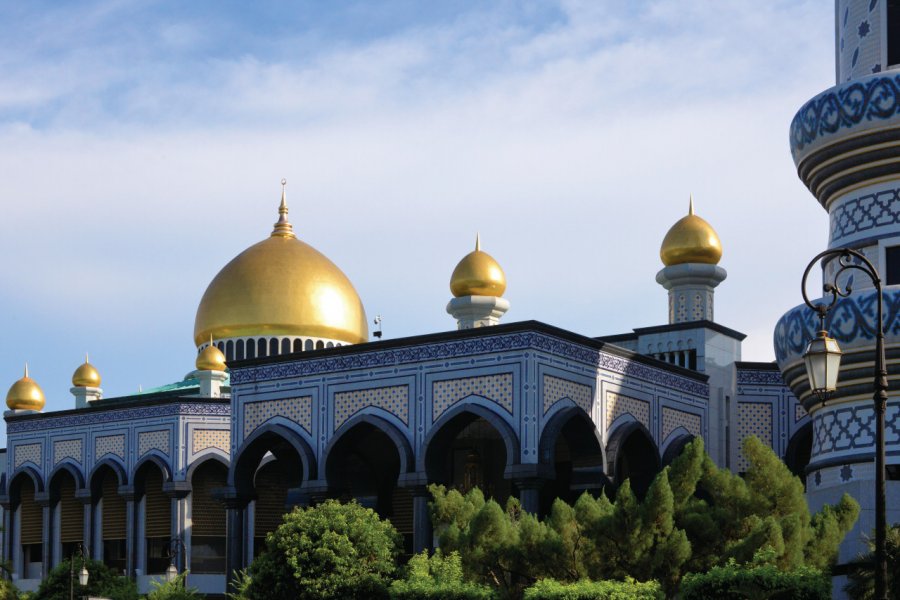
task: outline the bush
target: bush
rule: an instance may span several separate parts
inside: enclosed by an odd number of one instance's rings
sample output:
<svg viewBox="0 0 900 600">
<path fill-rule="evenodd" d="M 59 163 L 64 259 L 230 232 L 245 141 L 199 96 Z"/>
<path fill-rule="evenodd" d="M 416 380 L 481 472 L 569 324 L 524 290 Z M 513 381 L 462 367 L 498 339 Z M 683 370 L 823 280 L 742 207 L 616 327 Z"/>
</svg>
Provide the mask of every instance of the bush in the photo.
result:
<svg viewBox="0 0 900 600">
<path fill-rule="evenodd" d="M 454 552 L 444 556 L 439 548 L 430 559 L 426 550 L 412 557 L 407 565 L 405 579 L 393 582 L 390 588 L 390 597 L 394 600 L 489 600 L 495 597 L 492 588 L 464 581 L 461 559 L 458 553 Z"/>
<path fill-rule="evenodd" d="M 381 520 L 375 512 L 354 502 L 342 504 L 332 499 L 311 508 L 297 509 L 284 516 L 284 523 L 266 537 L 266 549 L 251 563 L 246 594 L 247 600 L 364 599 L 388 598 L 387 587 L 395 570 L 395 560 L 399 550 L 400 536 L 389 522 Z"/>
<path fill-rule="evenodd" d="M 79 596 L 93 596 L 106 597 L 112 600 L 138 600 L 139 596 L 136 585 L 132 580 L 119 576 L 116 572 L 99 561 L 85 560 L 80 557 L 74 557 L 74 593 Z M 70 559 L 65 559 L 50 571 L 47 579 L 43 581 L 32 597 L 33 600 L 70 600 Z M 82 565 L 86 565 L 89 575 L 88 585 L 84 587 L 79 586 L 78 577 Z"/>
<path fill-rule="evenodd" d="M 849 581 L 845 589 L 849 596 L 855 600 L 871 600 L 874 596 L 874 585 L 875 575 L 874 562 L 875 544 L 873 531 L 872 537 L 867 540 L 869 551 L 868 556 L 861 556 L 852 566 L 849 576 Z M 896 523 L 887 530 L 886 535 L 887 583 L 888 597 L 894 600 L 900 599 L 900 523 Z"/>
<path fill-rule="evenodd" d="M 641 583 L 632 580 L 623 582 L 615 581 L 583 581 L 568 584 L 546 579 L 525 590 L 524 600 L 662 600 L 665 596 L 660 584 L 653 581 Z"/>
<path fill-rule="evenodd" d="M 150 584 L 154 587 L 144 600 L 200 600 L 205 597 L 195 589 L 197 588 L 187 587 L 186 582 L 187 570 L 169 582 L 162 582 L 154 581 Z"/>
<path fill-rule="evenodd" d="M 745 600 L 749 598 L 764 598 L 772 600 L 829 600 L 831 596 L 831 583 L 829 578 L 820 571 L 805 566 L 792 571 L 780 571 L 775 565 L 749 566 L 738 566 L 733 561 L 726 566 L 713 568 L 707 573 L 687 574 L 683 580 L 680 591 L 680 600 L 702 600 L 713 598 L 724 600 Z"/>
</svg>

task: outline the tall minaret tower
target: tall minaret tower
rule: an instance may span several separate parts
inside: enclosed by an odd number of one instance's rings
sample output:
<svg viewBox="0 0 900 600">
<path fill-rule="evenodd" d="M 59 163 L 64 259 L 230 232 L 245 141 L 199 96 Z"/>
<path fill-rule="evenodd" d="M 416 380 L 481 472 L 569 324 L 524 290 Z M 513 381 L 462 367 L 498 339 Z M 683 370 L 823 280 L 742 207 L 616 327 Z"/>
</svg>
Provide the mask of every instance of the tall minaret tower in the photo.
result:
<svg viewBox="0 0 900 600">
<path fill-rule="evenodd" d="M 670 228 L 661 245 L 660 257 L 665 266 L 656 276 L 657 282 L 669 291 L 669 324 L 693 321 L 714 321 L 714 288 L 726 278 L 727 272 L 717 264 L 722 257 L 722 247 L 718 235 L 709 223 L 694 213 L 693 200 L 691 196 L 687 217 L 683 217 Z"/>
<path fill-rule="evenodd" d="M 900 313 L 892 308 L 900 305 L 900 196 L 900 3 L 886 0 L 837 0 L 835 29 L 836 85 L 811 98 L 798 112 L 790 126 L 790 147 L 800 178 L 829 215 L 828 248 L 855 248 L 874 264 L 884 285 L 885 328 L 890 390 L 886 414 L 887 494 L 887 523 L 900 522 L 900 401 L 900 365 L 895 364 L 896 347 L 900 346 Z M 806 478 L 810 509 L 817 510 L 825 503 L 835 501 L 845 490 L 860 502 L 862 510 L 856 529 L 847 536 L 837 562 L 844 564 L 866 549 L 861 542 L 874 528 L 874 411 L 872 397 L 875 292 L 871 281 L 864 274 L 855 274 L 851 293 L 831 311 L 825 325 L 844 351 L 837 391 L 824 403 L 811 394 L 802 358 L 806 345 L 819 329 L 818 318 L 803 304 L 788 311 L 776 325 L 774 340 L 776 359 L 784 379 L 811 416 L 814 440 Z M 834 261 L 824 267 L 825 281 L 833 281 Z M 806 223 L 797 223 L 797 235 L 806 235 Z"/>
</svg>

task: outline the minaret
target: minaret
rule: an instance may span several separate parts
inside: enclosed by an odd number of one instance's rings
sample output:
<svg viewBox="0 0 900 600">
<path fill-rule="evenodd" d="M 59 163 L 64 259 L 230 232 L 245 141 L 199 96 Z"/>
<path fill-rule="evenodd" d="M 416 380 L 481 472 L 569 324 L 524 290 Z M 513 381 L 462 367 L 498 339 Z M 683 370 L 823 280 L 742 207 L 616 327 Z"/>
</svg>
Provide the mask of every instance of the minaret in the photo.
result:
<svg viewBox="0 0 900 600">
<path fill-rule="evenodd" d="M 502 269 L 495 259 L 481 250 L 480 236 L 476 234 L 475 250 L 466 255 L 457 265 L 451 276 L 450 288 L 454 298 L 450 300 L 446 309 L 457 321 L 459 330 L 496 325 L 509 308 L 509 303 L 502 295 L 506 288 L 506 280 Z"/>
<path fill-rule="evenodd" d="M 727 277 L 726 270 L 717 265 L 722 255 L 722 247 L 718 236 L 710 224 L 695 214 L 692 197 L 690 197 L 688 214 L 673 225 L 665 236 L 660 249 L 660 257 L 665 266 L 656 276 L 656 281 L 669 292 L 669 324 L 695 321 L 714 321 L 714 288 Z"/>
<path fill-rule="evenodd" d="M 213 342 L 212 336 L 210 338 L 209 344 L 200 351 L 195 362 L 196 371 L 189 376 L 198 378 L 200 385 L 200 397 L 216 398 L 221 397 L 221 388 L 228 379 L 226 361 L 226 357 Z"/>
<path fill-rule="evenodd" d="M 90 403 L 101 399 L 103 391 L 100 387 L 101 383 L 101 377 L 98 371 L 89 361 L 88 355 L 86 353 L 84 363 L 77 368 L 72 377 L 72 387 L 70 391 L 76 399 L 76 408 L 84 408 L 90 405 Z"/>
<path fill-rule="evenodd" d="M 790 150 L 800 178 L 829 216 L 827 235 L 829 249 L 850 248 L 862 253 L 875 267 L 883 284 L 885 345 L 887 349 L 889 393 L 886 412 L 886 452 L 889 475 L 886 484 L 887 523 L 900 522 L 900 483 L 897 479 L 897 457 L 900 453 L 900 426 L 900 405 L 896 391 L 900 386 L 900 373 L 892 353 L 900 344 L 900 315 L 892 308 L 900 303 L 900 88 L 900 6 L 884 0 L 836 0 L 836 85 L 814 96 L 799 109 L 790 126 Z M 873 402 L 874 321 L 876 298 L 871 279 L 856 271 L 849 296 L 839 299 L 824 325 L 844 350 L 836 390 L 823 402 L 811 392 L 802 356 L 808 341 L 816 336 L 820 320 L 796 295 L 798 305 L 786 312 L 775 326 L 774 341 L 776 360 L 786 383 L 811 417 L 813 442 L 806 477 L 807 497 L 812 511 L 839 498 L 846 491 L 862 505 L 858 523 L 846 538 L 837 561 L 844 564 L 866 550 L 861 541 L 873 532 L 875 504 L 875 422 Z M 823 282 L 833 283 L 837 260 L 824 265 Z M 808 289 L 813 303 L 831 303 L 831 294 L 820 301 L 812 283 Z M 811 236 L 807 222 L 795 223 L 797 235 Z M 844 279 L 838 283 L 846 289 L 850 282 Z M 794 272 L 798 284 L 803 273 Z"/>
</svg>

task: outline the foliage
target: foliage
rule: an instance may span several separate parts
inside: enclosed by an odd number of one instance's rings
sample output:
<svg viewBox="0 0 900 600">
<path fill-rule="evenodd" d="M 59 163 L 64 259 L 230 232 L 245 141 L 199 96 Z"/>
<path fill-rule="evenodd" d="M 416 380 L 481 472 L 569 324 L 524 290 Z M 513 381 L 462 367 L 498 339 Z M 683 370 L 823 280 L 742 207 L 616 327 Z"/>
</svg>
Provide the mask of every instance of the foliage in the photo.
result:
<svg viewBox="0 0 900 600">
<path fill-rule="evenodd" d="M 781 570 L 774 564 L 753 565 L 738 565 L 733 558 L 724 566 L 713 567 L 708 573 L 693 573 L 686 575 L 681 584 L 679 599 L 684 600 L 705 600 L 711 598 L 723 600 L 829 600 L 831 596 L 830 578 L 815 568 L 801 567 L 788 571 Z"/>
<path fill-rule="evenodd" d="M 199 600 L 205 597 L 194 588 L 187 587 L 186 580 L 189 571 L 185 571 L 169 582 L 164 582 L 152 581 L 151 584 L 153 588 L 150 593 L 146 596 L 146 600 Z"/>
<path fill-rule="evenodd" d="M 247 600 L 249 587 L 252 581 L 252 580 L 247 569 L 242 569 L 235 572 L 231 582 L 231 586 L 234 591 L 225 593 L 228 600 Z"/>
<path fill-rule="evenodd" d="M 390 596 L 393 600 L 491 600 L 494 596 L 492 589 L 486 586 L 465 582 L 463 578 L 463 572 L 460 555 L 455 552 L 445 555 L 439 549 L 429 558 L 427 551 L 413 556 L 407 564 L 405 578 L 391 583 Z"/>
<path fill-rule="evenodd" d="M 267 536 L 265 549 L 252 563 L 249 570 L 250 581 L 246 591 L 247 600 L 277 600 L 379 598 L 387 598 L 387 586 L 394 571 L 400 536 L 389 522 L 381 520 L 375 512 L 354 502 L 342 504 L 332 499 L 313 507 L 304 509 L 298 508 L 284 516 L 284 523 Z"/>
<path fill-rule="evenodd" d="M 546 579 L 538 582 L 533 586 L 525 590 L 524 600 L 662 600 L 665 596 L 658 582 L 652 581 L 643 583 L 632 580 L 622 582 L 616 581 L 581 581 L 574 583 L 563 583 L 553 580 Z"/>
<path fill-rule="evenodd" d="M 855 564 L 849 575 L 849 581 L 844 590 L 855 600 L 870 600 L 874 598 L 874 537 L 867 540 L 870 552 L 867 556 L 861 557 Z M 900 600 L 900 523 L 895 523 L 886 533 L 887 581 L 888 596 L 893 600 Z"/>
<path fill-rule="evenodd" d="M 0 600 L 19 600 L 20 596 L 17 590 L 9 580 L 0 578 Z"/>
<path fill-rule="evenodd" d="M 545 520 L 524 512 L 514 498 L 503 508 L 474 489 L 466 494 L 432 485 L 432 519 L 442 548 L 460 553 L 464 575 L 470 580 L 496 588 L 502 597 L 519 597 L 527 586 L 542 578 L 572 583 L 584 579 L 658 581 L 669 594 L 674 594 L 684 573 L 705 571 L 733 560 L 736 565 L 758 564 L 759 559 L 783 572 L 805 567 L 826 570 L 834 560 L 840 543 L 856 521 L 860 506 L 846 494 L 836 506 L 825 506 L 818 514 L 810 515 L 801 483 L 771 450 L 754 437 L 744 441 L 744 454 L 751 466 L 743 478 L 714 465 L 699 438 L 686 446 L 680 457 L 656 476 L 642 502 L 637 499 L 627 480 L 618 489 L 614 500 L 584 494 L 571 506 L 557 499 Z"/>
<path fill-rule="evenodd" d="M 74 583 L 74 591 L 77 595 L 106 597 L 115 600 L 137 600 L 139 596 L 135 583 L 129 579 L 118 575 L 115 571 L 99 561 L 87 560 L 77 556 L 72 559 L 74 563 L 74 582 L 71 577 L 70 560 L 66 559 L 52 569 L 33 596 L 33 600 L 68 600 L 70 596 L 70 584 Z M 89 573 L 88 585 L 81 588 L 77 576 L 85 564 Z"/>
</svg>

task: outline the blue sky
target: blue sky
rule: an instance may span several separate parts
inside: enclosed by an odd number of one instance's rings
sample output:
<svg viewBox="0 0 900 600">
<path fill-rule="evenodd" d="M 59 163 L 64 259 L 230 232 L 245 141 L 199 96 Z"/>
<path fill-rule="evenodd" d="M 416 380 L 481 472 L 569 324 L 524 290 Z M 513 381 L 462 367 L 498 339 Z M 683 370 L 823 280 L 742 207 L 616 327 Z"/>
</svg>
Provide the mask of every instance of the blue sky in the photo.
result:
<svg viewBox="0 0 900 600">
<path fill-rule="evenodd" d="M 833 9 L 820 1 L 702 2 L 659 0 L 642 2 L 35 2 L 0 2 L 0 278 L 4 340 L 0 347 L 0 381 L 15 382 L 25 360 L 48 396 L 48 410 L 72 407 L 68 380 L 87 350 L 102 374 L 107 398 L 180 379 L 193 365 L 192 327 L 196 306 L 208 282 L 231 257 L 268 234 L 276 217 L 280 178 L 287 178 L 291 218 L 299 235 L 339 264 L 355 284 L 371 317 L 382 313 L 388 338 L 450 329 L 455 325 L 445 311 L 450 273 L 480 230 L 484 246 L 507 270 L 510 321 L 534 318 L 592 336 L 666 322 L 666 292 L 655 283 L 659 244 L 669 226 L 686 212 L 688 194 L 722 237 L 728 279 L 718 288 L 716 321 L 749 334 L 744 359 L 772 360 L 771 333 L 778 316 L 799 302 L 799 278 L 807 260 L 827 244 L 827 216 L 799 182 L 788 151 L 787 128 L 798 107 L 833 82 Z"/>
</svg>

